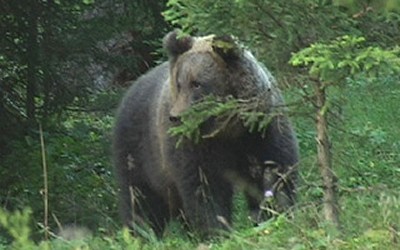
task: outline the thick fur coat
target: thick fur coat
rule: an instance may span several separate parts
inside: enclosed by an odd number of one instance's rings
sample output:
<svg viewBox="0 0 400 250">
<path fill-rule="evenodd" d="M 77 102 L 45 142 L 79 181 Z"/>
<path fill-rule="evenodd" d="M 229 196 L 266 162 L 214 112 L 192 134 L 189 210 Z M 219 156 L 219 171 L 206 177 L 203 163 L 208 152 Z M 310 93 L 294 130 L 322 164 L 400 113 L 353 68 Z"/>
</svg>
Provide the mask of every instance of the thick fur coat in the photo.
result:
<svg viewBox="0 0 400 250">
<path fill-rule="evenodd" d="M 174 217 L 181 217 L 194 230 L 208 235 L 215 230 L 230 228 L 232 208 L 232 198 L 235 186 L 244 191 L 248 201 L 249 208 L 255 219 L 259 220 L 260 205 L 266 196 L 272 195 L 279 207 L 285 209 L 293 205 L 295 198 L 295 189 L 298 158 L 298 149 L 295 134 L 287 117 L 283 114 L 276 115 L 269 124 L 264 135 L 256 132 L 251 133 L 238 122 L 219 135 L 202 140 L 197 144 L 188 140 L 177 149 L 176 144 L 177 138 L 169 136 L 168 131 L 172 126 L 179 125 L 180 116 L 203 97 L 211 94 L 220 97 L 230 96 L 246 100 L 265 92 L 265 112 L 270 112 L 273 107 L 282 106 L 283 102 L 280 92 L 269 72 L 255 59 L 251 53 L 241 48 L 231 38 L 219 38 L 214 36 L 178 38 L 176 33 L 172 32 L 164 38 L 164 47 L 169 55 L 170 60 L 154 68 L 137 80 L 128 91 L 121 103 L 116 120 L 113 149 L 115 166 L 120 189 L 121 211 L 124 223 L 136 232 L 149 227 L 161 236 L 167 222 Z"/>
</svg>

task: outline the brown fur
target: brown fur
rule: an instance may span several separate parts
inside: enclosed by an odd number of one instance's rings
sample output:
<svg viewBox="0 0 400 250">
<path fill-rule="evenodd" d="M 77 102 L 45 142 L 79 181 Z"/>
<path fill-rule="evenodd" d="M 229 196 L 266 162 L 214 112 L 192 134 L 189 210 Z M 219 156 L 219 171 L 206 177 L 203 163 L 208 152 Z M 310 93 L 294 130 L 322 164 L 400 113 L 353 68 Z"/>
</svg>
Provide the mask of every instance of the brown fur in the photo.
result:
<svg viewBox="0 0 400 250">
<path fill-rule="evenodd" d="M 176 149 L 176 138 L 170 136 L 167 131 L 178 124 L 180 115 L 205 96 L 211 94 L 222 97 L 231 96 L 244 99 L 255 97 L 260 93 L 265 93 L 266 112 L 283 103 L 280 92 L 269 73 L 256 60 L 249 52 L 241 49 L 230 39 L 222 39 L 223 43 L 218 43 L 220 38 L 214 36 L 200 37 L 185 37 L 180 40 L 174 32 L 167 35 L 164 40 L 164 46 L 171 60 L 153 69 L 133 84 L 120 105 L 114 132 L 114 159 L 121 192 L 121 212 L 124 223 L 138 233 L 149 226 L 160 236 L 167 222 L 173 217 L 182 215 L 191 228 L 207 235 L 218 229 L 229 229 L 231 221 L 233 186 L 239 186 L 246 193 L 250 209 L 253 214 L 258 212 L 265 190 L 275 186 L 267 180 L 275 180 L 298 163 L 298 151 L 296 138 L 288 118 L 283 115 L 276 116 L 269 125 L 264 137 L 259 133 L 249 133 L 239 124 L 234 124 L 224 132 L 224 136 L 215 136 L 204 140 L 197 144 L 186 140 L 182 146 Z M 294 204 L 296 171 L 292 171 L 279 188 L 274 191 L 278 202 L 286 208 Z M 264 178 L 264 169 L 269 168 L 265 162 L 274 162 L 275 176 Z M 213 120 L 205 122 L 212 126 Z M 261 171 L 254 171 L 256 165 Z"/>
</svg>

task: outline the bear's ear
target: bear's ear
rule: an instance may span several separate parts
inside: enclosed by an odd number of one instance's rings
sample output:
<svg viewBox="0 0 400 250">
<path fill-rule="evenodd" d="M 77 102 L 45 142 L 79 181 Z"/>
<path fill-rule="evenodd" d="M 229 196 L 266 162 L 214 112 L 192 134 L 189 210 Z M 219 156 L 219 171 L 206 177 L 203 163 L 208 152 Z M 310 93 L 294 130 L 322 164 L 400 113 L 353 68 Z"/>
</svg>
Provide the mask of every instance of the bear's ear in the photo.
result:
<svg viewBox="0 0 400 250">
<path fill-rule="evenodd" d="M 177 30 L 176 30 L 169 33 L 164 37 L 163 41 L 163 45 L 164 49 L 168 54 L 168 56 L 172 59 L 173 59 L 187 51 L 191 49 L 193 44 L 193 38 L 189 36 L 186 36 L 180 37 Z"/>
<path fill-rule="evenodd" d="M 214 38 L 212 43 L 212 47 L 214 51 L 218 54 L 227 62 L 229 62 L 237 59 L 241 56 L 242 52 L 241 46 L 238 43 L 232 36 L 219 36 Z"/>
</svg>

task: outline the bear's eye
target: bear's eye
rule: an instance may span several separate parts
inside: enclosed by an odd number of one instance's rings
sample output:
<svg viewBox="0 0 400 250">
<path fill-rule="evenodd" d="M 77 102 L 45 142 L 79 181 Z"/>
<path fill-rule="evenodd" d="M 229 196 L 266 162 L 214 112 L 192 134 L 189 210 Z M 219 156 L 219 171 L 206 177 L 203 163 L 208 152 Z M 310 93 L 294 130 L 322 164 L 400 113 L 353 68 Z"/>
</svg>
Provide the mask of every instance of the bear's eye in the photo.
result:
<svg viewBox="0 0 400 250">
<path fill-rule="evenodd" d="M 201 84 L 197 81 L 192 81 L 191 84 L 193 88 L 197 89 L 201 87 Z"/>
</svg>

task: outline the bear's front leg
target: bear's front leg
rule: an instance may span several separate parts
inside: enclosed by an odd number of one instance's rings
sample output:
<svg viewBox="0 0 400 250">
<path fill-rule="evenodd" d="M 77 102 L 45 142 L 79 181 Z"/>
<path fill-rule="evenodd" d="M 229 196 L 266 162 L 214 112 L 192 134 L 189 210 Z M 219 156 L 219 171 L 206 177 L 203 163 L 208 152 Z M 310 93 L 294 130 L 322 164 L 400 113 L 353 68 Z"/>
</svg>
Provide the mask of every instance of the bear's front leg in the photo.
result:
<svg viewBox="0 0 400 250">
<path fill-rule="evenodd" d="M 189 171 L 184 175 L 181 176 L 180 194 L 183 202 L 185 219 L 189 222 L 190 227 L 201 234 L 210 236 L 212 234 L 222 230 L 228 230 L 230 227 L 231 220 L 232 198 L 233 192 L 231 184 L 222 178 L 222 176 L 214 171 L 207 171 L 200 167 L 198 167 L 196 172 Z"/>
<path fill-rule="evenodd" d="M 289 119 L 284 116 L 276 116 L 270 123 L 264 134 L 254 133 L 249 134 L 244 145 L 247 150 L 245 152 L 247 156 L 245 162 L 241 164 L 249 167 L 243 168 L 248 170 L 252 180 L 251 183 L 256 186 L 257 191 L 253 193 L 251 189 L 245 191 L 251 213 L 250 218 L 257 224 L 269 218 L 275 214 L 287 211 L 295 204 L 296 198 L 296 189 L 298 170 L 299 156 L 297 140 Z"/>
</svg>

